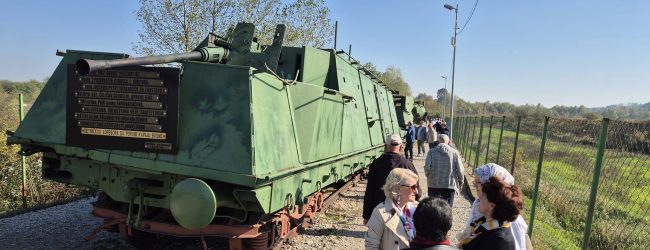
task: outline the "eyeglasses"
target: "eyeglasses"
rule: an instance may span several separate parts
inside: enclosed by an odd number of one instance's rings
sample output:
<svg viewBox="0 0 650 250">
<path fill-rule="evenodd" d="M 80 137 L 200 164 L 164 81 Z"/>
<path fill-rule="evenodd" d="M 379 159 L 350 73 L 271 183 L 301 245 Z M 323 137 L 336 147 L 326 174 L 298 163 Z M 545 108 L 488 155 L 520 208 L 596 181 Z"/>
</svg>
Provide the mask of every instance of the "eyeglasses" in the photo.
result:
<svg viewBox="0 0 650 250">
<path fill-rule="evenodd" d="M 400 186 L 404 187 L 408 187 L 413 190 L 417 190 L 418 185 L 416 184 L 412 185 L 408 185 L 400 184 Z"/>
</svg>

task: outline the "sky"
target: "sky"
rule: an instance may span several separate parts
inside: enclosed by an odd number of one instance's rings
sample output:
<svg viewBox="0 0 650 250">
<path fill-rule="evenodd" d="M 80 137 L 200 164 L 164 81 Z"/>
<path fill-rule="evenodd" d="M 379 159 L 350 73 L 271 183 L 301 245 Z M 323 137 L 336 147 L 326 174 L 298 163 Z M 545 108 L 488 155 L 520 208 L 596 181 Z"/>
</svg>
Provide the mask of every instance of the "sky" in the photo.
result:
<svg viewBox="0 0 650 250">
<path fill-rule="evenodd" d="M 454 93 L 458 97 L 471 101 L 509 102 L 515 104 L 541 104 L 548 107 L 559 105 L 597 107 L 622 103 L 650 103 L 650 1 L 636 0 L 603 1 L 599 0 L 489 1 L 479 1 L 470 21 L 458 36 Z M 419 0 L 325 0 L 331 12 L 331 20 L 339 22 L 338 47 L 347 49 L 352 44 L 352 56 L 362 62 L 373 62 L 381 71 L 391 65 L 401 69 L 414 94 L 425 93 L 435 96 L 436 91 L 445 85 L 442 76 L 448 76 L 447 87 L 451 90 L 452 47 L 450 43 L 454 25 L 454 13 L 442 7 L 446 4 L 459 5 L 459 26 L 464 27 L 476 0 L 457 1 Z M 128 53 L 134 56 L 133 44 L 139 40 L 138 33 L 140 26 L 134 15 L 140 2 L 131 0 L 97 1 L 88 0 L 50 1 L 5 1 L 0 21 L 0 79 L 19 81 L 34 79 L 40 80 L 51 75 L 61 58 L 55 55 L 56 50 L 69 49 Z"/>
</svg>

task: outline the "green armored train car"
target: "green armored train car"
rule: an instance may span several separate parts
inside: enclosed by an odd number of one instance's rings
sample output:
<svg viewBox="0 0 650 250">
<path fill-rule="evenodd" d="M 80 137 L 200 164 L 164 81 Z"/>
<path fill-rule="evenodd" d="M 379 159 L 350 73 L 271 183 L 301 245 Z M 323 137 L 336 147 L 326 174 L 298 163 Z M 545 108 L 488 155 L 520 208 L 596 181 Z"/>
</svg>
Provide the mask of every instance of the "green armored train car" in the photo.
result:
<svg viewBox="0 0 650 250">
<path fill-rule="evenodd" d="M 400 131 L 392 92 L 345 53 L 323 49 L 282 46 L 284 26 L 278 25 L 272 45 L 262 46 L 255 41 L 253 24 L 239 23 L 230 37 L 222 38 L 211 33 L 194 52 L 162 56 L 131 58 L 125 54 L 68 50 L 22 123 L 7 143 L 22 144 L 22 154 L 43 153 L 43 176 L 50 179 L 103 190 L 94 206 L 95 215 L 106 218 L 105 229 L 117 229 L 124 234 L 132 234 L 130 229 L 184 236 L 218 235 L 243 238 L 257 237 L 275 226 L 282 234 L 286 233 L 286 219 L 267 219 L 268 215 L 284 211 L 288 215 L 308 212 L 311 195 L 331 184 L 342 181 L 363 168 L 383 152 L 384 135 Z M 141 66 L 180 61 L 180 67 Z"/>
</svg>

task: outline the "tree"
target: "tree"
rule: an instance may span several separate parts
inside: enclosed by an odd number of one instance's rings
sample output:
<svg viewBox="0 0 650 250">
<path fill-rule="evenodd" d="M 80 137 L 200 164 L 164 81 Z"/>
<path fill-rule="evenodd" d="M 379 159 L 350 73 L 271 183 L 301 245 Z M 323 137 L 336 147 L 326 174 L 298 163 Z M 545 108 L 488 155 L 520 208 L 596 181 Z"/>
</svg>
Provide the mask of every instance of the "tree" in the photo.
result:
<svg viewBox="0 0 650 250">
<path fill-rule="evenodd" d="M 387 67 L 385 72 L 378 76 L 380 80 L 390 88 L 398 92 L 402 95 L 411 96 L 411 90 L 409 85 L 403 78 L 402 73 L 400 69 L 392 65 Z"/>
<path fill-rule="evenodd" d="M 602 116 L 600 114 L 593 112 L 585 112 L 587 113 L 582 113 L 582 117 L 589 120 L 597 120 L 602 119 Z"/>
<path fill-rule="evenodd" d="M 437 91 L 437 95 L 436 97 L 438 102 L 442 105 L 447 99 L 449 95 L 449 94 L 445 88 L 442 88 Z"/>
<path fill-rule="evenodd" d="M 362 67 L 366 69 L 376 76 L 380 76 L 382 73 L 379 71 L 378 71 L 376 66 L 371 62 L 368 62 L 362 65 Z"/>
<path fill-rule="evenodd" d="M 439 106 L 441 106 L 441 112 L 443 108 L 446 111 L 442 112 L 442 113 L 448 116 L 447 111 L 449 108 L 448 101 L 449 94 L 445 88 L 442 88 L 438 90 L 436 94 L 436 98 Z"/>
<path fill-rule="evenodd" d="M 331 21 L 329 9 L 324 5 L 324 0 L 295 0 L 291 1 L 271 0 L 140 0 L 140 8 L 136 12 L 137 20 L 141 22 L 142 28 L 139 32 L 140 41 L 134 44 L 135 51 L 140 54 L 146 55 L 187 52 L 195 48 L 205 37 L 210 32 L 220 35 L 224 35 L 230 27 L 241 21 L 254 23 L 256 27 L 256 34 L 261 44 L 270 44 L 276 25 L 283 23 L 287 25 L 285 36 L 284 45 L 293 46 L 306 46 L 323 47 L 330 41 L 333 35 L 333 26 Z"/>
<path fill-rule="evenodd" d="M 297 1 L 285 5 L 282 10 L 281 23 L 288 24 L 288 31 L 284 41 L 286 45 L 293 46 L 309 46 L 319 48 L 325 47 L 328 42 L 333 41 L 334 28 L 331 21 L 329 8 L 325 6 L 324 0 L 295 0 Z M 272 32 L 267 33 L 268 45 L 272 40 Z"/>
<path fill-rule="evenodd" d="M 432 98 L 434 97 L 425 93 L 419 93 L 415 99 L 423 102 L 427 113 L 432 116 L 436 113 L 438 113 L 442 110 L 440 105 Z"/>
</svg>

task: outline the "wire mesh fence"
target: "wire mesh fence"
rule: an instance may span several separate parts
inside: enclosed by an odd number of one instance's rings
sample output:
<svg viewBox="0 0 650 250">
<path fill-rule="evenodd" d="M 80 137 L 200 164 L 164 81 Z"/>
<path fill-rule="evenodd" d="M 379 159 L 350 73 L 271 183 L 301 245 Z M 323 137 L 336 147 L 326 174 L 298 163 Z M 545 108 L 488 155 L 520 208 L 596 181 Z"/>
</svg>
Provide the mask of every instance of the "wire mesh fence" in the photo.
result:
<svg viewBox="0 0 650 250">
<path fill-rule="evenodd" d="M 476 167 L 489 162 L 496 163 L 510 170 L 524 194 L 524 217 L 528 220 L 530 236 L 536 249 L 650 249 L 650 143 L 650 121 L 640 122 L 554 118 L 527 118 L 484 116 L 480 117 L 460 117 L 454 128 L 454 141 L 462 154 L 471 174 Z"/>
<path fill-rule="evenodd" d="M 650 249 L 650 121 L 638 122 L 632 122 L 612 121 L 607 132 L 607 139 L 597 193 L 593 223 L 588 244 L 590 249 Z"/>
</svg>

